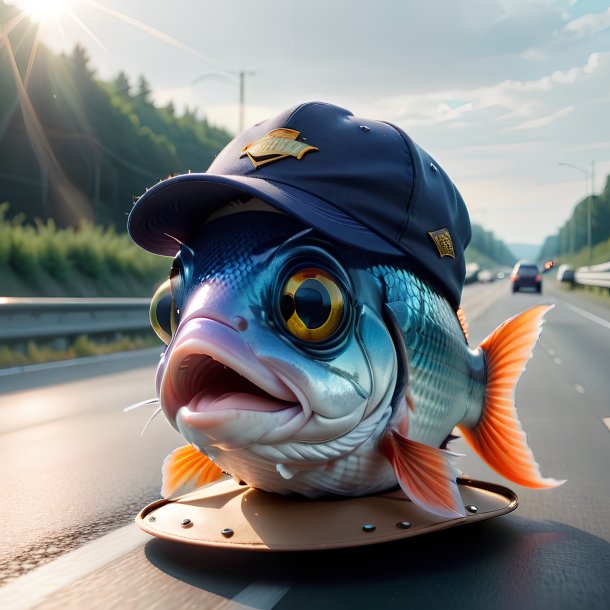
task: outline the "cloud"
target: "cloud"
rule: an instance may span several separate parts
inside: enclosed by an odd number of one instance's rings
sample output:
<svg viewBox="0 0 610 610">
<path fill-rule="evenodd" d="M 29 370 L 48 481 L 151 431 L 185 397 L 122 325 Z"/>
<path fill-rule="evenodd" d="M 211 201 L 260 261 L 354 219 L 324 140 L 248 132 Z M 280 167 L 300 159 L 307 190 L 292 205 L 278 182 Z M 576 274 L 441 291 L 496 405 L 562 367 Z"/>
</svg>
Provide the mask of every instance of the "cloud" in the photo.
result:
<svg viewBox="0 0 610 610">
<path fill-rule="evenodd" d="M 575 107 L 573 105 L 559 110 L 548 115 L 520 123 L 520 124 L 507 128 L 507 130 L 517 130 L 532 129 L 546 126 L 570 113 Z"/>
<path fill-rule="evenodd" d="M 554 32 L 552 36 L 548 41 L 533 45 L 522 52 L 521 56 L 523 59 L 536 61 L 548 59 L 560 52 L 564 52 L 568 49 L 580 43 L 592 41 L 596 34 L 610 28 L 610 8 L 604 12 L 596 13 L 590 13 L 570 20 Z"/>
<path fill-rule="evenodd" d="M 385 117 L 407 129 L 436 126 L 456 122 L 475 125 L 485 118 L 486 129 L 490 128 L 489 119 L 499 124 L 497 132 L 544 127 L 576 110 L 610 100 L 610 53 L 592 53 L 584 64 L 564 70 L 556 70 L 549 74 L 535 80 L 506 80 L 487 86 L 469 90 L 456 89 L 420 94 L 406 94 L 385 98 L 371 104 L 366 110 L 374 116 Z"/>
</svg>

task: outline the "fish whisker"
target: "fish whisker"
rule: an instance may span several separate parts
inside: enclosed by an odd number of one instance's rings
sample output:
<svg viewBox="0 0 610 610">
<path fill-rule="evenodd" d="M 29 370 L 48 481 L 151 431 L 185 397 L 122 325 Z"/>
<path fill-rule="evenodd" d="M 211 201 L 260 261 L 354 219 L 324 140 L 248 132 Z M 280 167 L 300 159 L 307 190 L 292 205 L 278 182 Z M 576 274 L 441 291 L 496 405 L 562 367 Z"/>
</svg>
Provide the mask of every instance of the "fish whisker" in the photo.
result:
<svg viewBox="0 0 610 610">
<path fill-rule="evenodd" d="M 143 435 L 149 425 L 156 416 L 162 411 L 162 407 L 159 407 L 146 422 L 141 432 L 140 437 L 143 437 Z"/>
<path fill-rule="evenodd" d="M 131 405 L 124 408 L 122 412 L 128 412 L 144 406 L 151 406 L 159 403 L 159 399 L 158 398 L 154 398 L 152 399 L 148 399 Z"/>
</svg>

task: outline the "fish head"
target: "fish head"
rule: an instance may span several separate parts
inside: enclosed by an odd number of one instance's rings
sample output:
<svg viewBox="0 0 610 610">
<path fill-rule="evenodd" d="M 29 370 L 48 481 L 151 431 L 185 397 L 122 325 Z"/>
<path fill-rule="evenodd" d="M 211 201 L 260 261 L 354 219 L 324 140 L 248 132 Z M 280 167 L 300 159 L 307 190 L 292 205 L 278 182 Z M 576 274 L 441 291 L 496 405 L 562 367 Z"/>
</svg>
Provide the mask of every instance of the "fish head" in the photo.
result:
<svg viewBox="0 0 610 610">
<path fill-rule="evenodd" d="M 179 250 L 168 281 L 156 294 L 151 307 L 151 320 L 168 345 L 157 371 L 157 390 L 162 408 L 169 422 L 190 442 L 228 472 L 250 484 L 274 491 L 272 484 L 261 481 L 255 462 L 266 472 L 289 463 L 305 470 L 352 451 L 387 421 L 398 374 L 397 358 L 391 334 L 383 321 L 381 286 L 354 260 L 286 214 L 257 212 L 234 213 L 208 222 Z M 244 469 L 243 451 L 249 452 L 248 467 Z"/>
</svg>

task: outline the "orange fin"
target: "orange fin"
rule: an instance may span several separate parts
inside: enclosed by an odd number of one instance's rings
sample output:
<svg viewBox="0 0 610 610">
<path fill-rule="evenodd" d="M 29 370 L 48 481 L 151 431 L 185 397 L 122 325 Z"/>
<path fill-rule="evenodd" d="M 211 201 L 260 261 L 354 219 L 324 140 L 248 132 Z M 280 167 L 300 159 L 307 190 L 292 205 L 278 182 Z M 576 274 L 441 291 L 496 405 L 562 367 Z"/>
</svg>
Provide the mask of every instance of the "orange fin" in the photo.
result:
<svg viewBox="0 0 610 610">
<path fill-rule="evenodd" d="M 415 413 L 416 409 L 416 407 L 409 389 L 407 389 L 406 396 L 406 402 L 410 411 L 414 413 Z"/>
<path fill-rule="evenodd" d="M 460 455 L 407 439 L 395 430 L 391 430 L 383 437 L 380 447 L 381 451 L 389 460 L 393 468 L 400 487 L 413 502 L 425 510 L 440 516 L 451 518 L 463 517 L 465 515 L 463 503 L 457 486 L 456 479 L 459 473 L 453 462 Z"/>
<path fill-rule="evenodd" d="M 503 323 L 480 344 L 485 353 L 487 365 L 487 389 L 481 419 L 474 428 L 459 427 L 465 439 L 482 458 L 494 469 L 508 479 L 523 486 L 534 488 L 548 488 L 557 486 L 565 482 L 543 477 L 527 443 L 526 436 L 518 419 L 514 403 L 515 386 L 522 373 L 540 334 L 544 316 L 554 305 L 540 305 L 531 308 Z"/>
<path fill-rule="evenodd" d="M 468 344 L 469 338 L 469 328 L 465 314 L 463 308 L 459 307 L 456 312 L 457 317 L 463 332 L 465 339 Z"/>
<path fill-rule="evenodd" d="M 224 472 L 209 458 L 190 445 L 186 445 L 176 449 L 164 459 L 162 470 L 162 484 L 161 495 L 165 498 L 172 496 L 180 488 L 190 482 L 195 488 L 214 481 L 221 477 Z"/>
</svg>

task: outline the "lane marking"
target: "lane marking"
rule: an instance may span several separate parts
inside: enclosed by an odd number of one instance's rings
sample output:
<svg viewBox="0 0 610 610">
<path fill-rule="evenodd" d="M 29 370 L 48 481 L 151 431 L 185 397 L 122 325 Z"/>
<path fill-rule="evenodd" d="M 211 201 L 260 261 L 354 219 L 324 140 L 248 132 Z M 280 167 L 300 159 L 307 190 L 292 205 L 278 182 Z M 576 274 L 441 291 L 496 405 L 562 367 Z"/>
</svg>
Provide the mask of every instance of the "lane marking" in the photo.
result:
<svg viewBox="0 0 610 610">
<path fill-rule="evenodd" d="M 609 431 L 610 429 L 610 417 L 605 417 L 607 418 L 603 418 L 604 423 L 608 429 Z"/>
<path fill-rule="evenodd" d="M 565 307 L 569 309 L 578 315 L 603 327 L 610 330 L 610 322 L 587 311 L 564 301 Z"/>
<path fill-rule="evenodd" d="M 257 582 L 259 583 L 252 583 L 231 599 L 226 609 L 236 610 L 238 608 L 252 608 L 258 610 L 270 610 L 281 600 L 291 587 L 290 585 L 275 583 Z"/>
<path fill-rule="evenodd" d="M 133 524 L 129 524 L 85 545 L 33 570 L 0 588 L 0 608 L 9 608 L 13 610 L 28 610 L 43 603 L 45 599 L 76 583 L 77 581 L 138 549 L 153 538 L 143 532 Z M 285 595 L 293 584 L 260 581 L 248 585 L 221 607 L 225 610 L 240 610 L 244 609 L 271 610 Z"/>
<path fill-rule="evenodd" d="M 555 356 L 556 354 L 555 350 L 551 348 L 548 349 L 548 354 L 551 356 Z"/>
<path fill-rule="evenodd" d="M 586 393 L 585 389 L 582 385 L 578 384 L 576 384 L 575 383 L 574 388 L 579 394 L 584 394 Z"/>
<path fill-rule="evenodd" d="M 562 364 L 562 360 L 558 357 L 554 357 L 553 359 L 554 361 L 557 365 L 561 365 Z"/>
<path fill-rule="evenodd" d="M 102 567 L 142 546 L 153 537 L 139 530 L 134 523 L 120 528 L 71 552 L 66 553 L 55 560 L 39 567 L 0 588 L 0 608 L 9 608 L 13 610 L 26 610 L 39 604 L 46 598 Z"/>
</svg>

